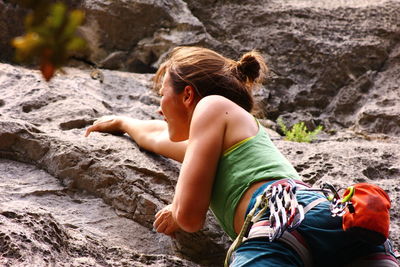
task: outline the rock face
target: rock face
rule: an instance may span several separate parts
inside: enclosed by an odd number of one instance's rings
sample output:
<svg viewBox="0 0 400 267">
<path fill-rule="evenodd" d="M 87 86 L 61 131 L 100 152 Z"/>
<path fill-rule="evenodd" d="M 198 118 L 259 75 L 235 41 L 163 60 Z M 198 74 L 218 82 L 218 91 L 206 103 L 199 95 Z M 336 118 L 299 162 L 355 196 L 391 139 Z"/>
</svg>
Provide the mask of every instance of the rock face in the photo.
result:
<svg viewBox="0 0 400 267">
<path fill-rule="evenodd" d="M 84 128 L 100 116 L 113 113 L 127 114 L 139 118 L 155 118 L 158 101 L 156 94 L 150 90 L 149 75 L 104 71 L 104 83 L 91 79 L 88 71 L 72 69 L 66 69 L 68 74 L 57 77 L 48 84 L 43 82 L 38 72 L 5 64 L 0 64 L 2 102 L 0 121 L 0 157 L 10 159 L 1 163 L 7 175 L 0 178 L 4 188 L 2 206 L 5 223 L 12 228 L 3 235 L 10 243 L 5 249 L 4 255 L 26 264 L 35 254 L 38 258 L 37 265 L 52 259 L 68 262 L 79 255 L 81 248 L 75 251 L 77 245 L 94 247 L 83 251 L 90 267 L 90 262 L 112 264 L 122 254 L 128 254 L 133 250 L 137 255 L 146 254 L 141 263 L 158 265 L 165 259 L 165 264 L 194 266 L 198 264 L 219 265 L 229 242 L 211 217 L 204 230 L 192 235 L 181 233 L 175 241 L 156 233 L 152 226 L 155 213 L 162 207 L 171 202 L 179 166 L 174 162 L 140 150 L 128 137 L 107 136 L 103 134 L 95 134 L 89 138 L 83 138 Z M 63 249 L 54 251 L 54 243 L 37 256 L 35 247 L 50 246 L 31 232 L 42 228 L 48 228 L 46 218 L 50 218 L 61 233 Z M 102 251 L 103 256 L 107 255 L 108 241 L 118 249 L 113 259 L 99 258 L 96 253 Z M 81 231 L 88 236 L 82 242 L 71 237 Z M 23 217 L 32 216 L 33 229 L 29 229 Z M 134 264 L 142 258 L 126 257 L 122 259 Z M 24 226 L 20 231 L 14 231 L 12 225 L 20 223 Z M 22 249 L 27 253 L 17 255 L 12 251 Z M 178 255 L 191 261 L 187 262 L 172 255 Z M 15 193 L 6 194 L 14 186 Z M 28 241 L 21 238 L 27 235 Z"/>
<path fill-rule="evenodd" d="M 399 1 L 317 1 L 299 0 L 295 1 L 271 1 L 267 4 L 259 1 L 248 1 L 244 4 L 240 1 L 218 2 L 211 8 L 203 8 L 204 2 L 189 1 L 189 6 L 194 14 L 202 21 L 209 21 L 206 25 L 207 32 L 217 40 L 224 44 L 224 51 L 229 51 L 233 56 L 237 56 L 242 52 L 257 48 L 265 54 L 273 74 L 263 95 L 264 109 L 268 117 L 272 119 L 282 116 L 291 124 L 300 120 L 308 121 L 310 125 L 323 124 L 329 128 L 353 127 L 357 130 L 398 135 L 400 132 L 398 87 L 395 81 L 399 78 L 399 17 L 397 13 Z"/>
<path fill-rule="evenodd" d="M 0 251 L 1 255 L 0 262 L 2 266 L 146 266 L 150 265 L 159 266 L 194 266 L 191 263 L 173 256 L 163 255 L 164 251 L 157 251 L 156 246 L 143 248 L 143 240 L 152 240 L 157 239 L 155 234 L 131 220 L 117 215 L 112 208 L 100 199 L 81 192 L 67 189 L 61 182 L 42 170 L 32 165 L 9 160 L 1 159 L 0 163 L 1 175 L 0 179 L 1 187 L 1 204 L 0 219 L 1 229 L 0 234 L 1 246 Z M 132 247 L 142 248 L 147 251 L 133 250 Z M 129 243 L 131 247 L 125 246 Z"/>
<path fill-rule="evenodd" d="M 152 228 L 154 213 L 171 201 L 180 165 L 174 162 L 142 150 L 126 136 L 95 133 L 88 138 L 83 137 L 84 129 L 100 116 L 113 114 L 126 115 L 142 119 L 157 118 L 158 97 L 150 90 L 152 74 L 139 74 L 107 70 L 114 69 L 144 73 L 153 72 L 168 51 L 176 45 L 201 45 L 215 49 L 236 59 L 244 52 L 255 48 L 261 51 L 267 60 L 271 71 L 268 81 L 256 94 L 266 119 L 274 120 L 280 116 L 288 125 L 303 120 L 311 127 L 323 123 L 327 133 L 310 145 L 284 141 L 275 134 L 274 142 L 290 160 L 306 182 L 318 186 L 326 181 L 345 188 L 350 184 L 365 181 L 375 183 L 387 190 L 392 199 L 391 236 L 399 249 L 400 153 L 400 90 L 398 84 L 400 76 L 400 18 L 397 11 L 400 7 L 399 1 L 313 1 L 309 0 L 267 1 L 180 1 L 99 1 L 69 0 L 69 5 L 86 10 L 87 20 L 80 32 L 89 39 L 90 52 L 79 56 L 103 68 L 104 82 L 93 80 L 86 69 L 66 68 L 67 74 L 58 76 L 46 84 L 37 71 L 0 62 L 0 264 L 6 266 L 47 266 L 53 264 L 69 266 L 221 266 L 229 241 L 210 214 L 205 229 L 195 234 L 180 233 L 175 241 L 156 233 Z M 20 20 L 26 12 L 10 2 L 0 0 L 0 61 L 10 62 L 13 57 L 8 40 L 22 32 Z"/>
<path fill-rule="evenodd" d="M 88 53 L 79 56 L 103 68 L 125 70 L 144 73 L 153 72 L 168 51 L 176 45 L 199 45 L 212 48 L 237 59 L 241 53 L 254 49 L 261 51 L 266 58 L 271 70 L 271 76 L 260 99 L 263 103 L 262 109 L 268 118 L 274 120 L 280 116 L 290 125 L 302 119 L 311 127 L 321 124 L 330 129 L 352 128 L 357 131 L 395 135 L 400 134 L 399 99 L 397 81 L 399 77 L 399 40 L 400 28 L 398 12 L 400 5 L 398 1 L 377 0 L 349 1 L 333 1 L 325 0 L 315 3 L 309 0 L 266 1 L 194 1 L 190 0 L 148 1 L 100 1 L 68 0 L 69 5 L 85 10 L 87 17 L 86 23 L 80 30 L 89 42 Z M 9 40 L 14 36 L 22 33 L 20 20 L 25 12 L 7 1 L 0 1 L 0 39 L 1 59 L 8 60 L 12 58 Z"/>
<path fill-rule="evenodd" d="M 153 214 L 171 201 L 179 167 L 177 163 L 141 150 L 128 137 L 96 133 L 87 138 L 83 138 L 84 128 L 100 116 L 118 113 L 146 119 L 155 118 L 158 99 L 148 87 L 151 75 L 135 74 L 104 70 L 104 83 L 91 79 L 88 70 L 66 69 L 67 74 L 58 76 L 49 83 L 44 83 L 37 71 L 0 63 L 1 96 L 2 103 L 0 121 L 0 213 L 0 232 L 2 264 L 10 266 L 26 265 L 45 266 L 52 263 L 65 264 L 72 262 L 72 266 L 121 266 L 127 265 L 180 266 L 220 266 L 229 242 L 210 214 L 206 227 L 200 232 L 193 234 L 180 233 L 175 241 L 152 230 Z M 393 204 L 391 237 L 398 243 L 400 187 L 398 183 L 400 176 L 400 138 L 383 135 L 358 135 L 353 132 L 341 132 L 333 136 L 322 137 L 318 143 L 302 144 L 285 141 L 275 137 L 275 143 L 292 162 L 305 181 L 317 186 L 326 181 L 342 187 L 358 182 L 371 182 L 379 185 L 389 192 Z"/>
</svg>

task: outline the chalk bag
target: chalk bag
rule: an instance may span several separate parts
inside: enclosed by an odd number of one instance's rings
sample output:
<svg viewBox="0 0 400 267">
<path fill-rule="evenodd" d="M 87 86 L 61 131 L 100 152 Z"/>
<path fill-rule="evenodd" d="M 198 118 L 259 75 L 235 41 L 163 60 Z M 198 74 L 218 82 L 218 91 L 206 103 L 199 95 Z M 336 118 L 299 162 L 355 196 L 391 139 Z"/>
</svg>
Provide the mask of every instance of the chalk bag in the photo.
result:
<svg viewBox="0 0 400 267">
<path fill-rule="evenodd" d="M 375 245 L 383 244 L 388 237 L 389 233 L 390 219 L 390 211 L 391 203 L 388 194 L 380 187 L 372 184 L 364 183 L 352 185 L 353 189 L 351 187 L 347 188 L 343 195 L 342 199 L 345 199 L 349 194 L 353 194 L 350 199 L 352 205 L 347 205 L 346 209 L 347 209 L 342 218 L 342 222 L 343 230 L 352 233 L 358 238 L 368 243 Z"/>
</svg>

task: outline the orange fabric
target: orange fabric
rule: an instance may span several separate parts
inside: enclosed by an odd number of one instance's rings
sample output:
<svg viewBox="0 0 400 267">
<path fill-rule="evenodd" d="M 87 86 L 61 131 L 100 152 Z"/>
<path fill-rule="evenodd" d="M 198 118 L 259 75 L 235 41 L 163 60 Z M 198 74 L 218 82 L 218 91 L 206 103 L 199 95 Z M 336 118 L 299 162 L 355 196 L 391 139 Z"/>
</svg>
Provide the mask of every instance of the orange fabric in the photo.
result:
<svg viewBox="0 0 400 267">
<path fill-rule="evenodd" d="M 354 185 L 355 191 L 351 201 L 353 204 L 355 212 L 351 214 L 350 209 L 346 208 L 347 211 L 343 217 L 343 229 L 346 231 L 352 231 L 357 234 L 362 238 L 371 243 L 383 243 L 388 237 L 389 233 L 390 217 L 389 210 L 391 205 L 389 197 L 383 189 L 375 185 L 366 183 L 362 183 Z M 349 190 L 346 190 L 343 197 L 349 193 Z"/>
</svg>

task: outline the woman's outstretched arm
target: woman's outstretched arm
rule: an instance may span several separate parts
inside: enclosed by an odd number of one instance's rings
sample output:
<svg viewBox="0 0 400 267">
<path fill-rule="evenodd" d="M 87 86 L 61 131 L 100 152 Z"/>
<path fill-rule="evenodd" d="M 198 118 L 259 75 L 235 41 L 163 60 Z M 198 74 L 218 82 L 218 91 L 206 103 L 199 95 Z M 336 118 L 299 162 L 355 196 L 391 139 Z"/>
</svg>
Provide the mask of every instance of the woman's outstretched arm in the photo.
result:
<svg viewBox="0 0 400 267">
<path fill-rule="evenodd" d="M 172 142 L 169 138 L 167 122 L 160 120 L 141 120 L 120 116 L 105 116 L 94 122 L 94 124 L 87 129 L 85 134 L 86 138 L 92 132 L 121 133 L 127 133 L 138 145 L 144 149 L 181 162 L 183 161 L 185 154 L 187 145 L 187 141 L 179 142 Z"/>
<path fill-rule="evenodd" d="M 187 232 L 195 232 L 199 230 L 203 227 L 210 202 L 214 178 L 223 146 L 227 119 L 230 109 L 234 104 L 227 105 L 228 100 L 220 96 L 207 96 L 198 103 L 192 117 L 189 136 L 189 141 L 187 149 L 175 190 L 174 200 L 172 204 L 167 206 L 156 214 L 156 219 L 153 225 L 158 232 L 171 235 L 179 228 Z"/>
</svg>

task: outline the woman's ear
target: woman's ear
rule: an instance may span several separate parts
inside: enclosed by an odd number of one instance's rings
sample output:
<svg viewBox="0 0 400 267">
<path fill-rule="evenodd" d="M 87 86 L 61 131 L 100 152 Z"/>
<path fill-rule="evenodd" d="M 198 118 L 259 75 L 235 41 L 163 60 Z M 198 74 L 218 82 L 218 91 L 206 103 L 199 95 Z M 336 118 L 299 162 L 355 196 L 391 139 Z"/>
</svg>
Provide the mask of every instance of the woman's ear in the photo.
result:
<svg viewBox="0 0 400 267">
<path fill-rule="evenodd" d="M 184 105 L 188 107 L 193 104 L 195 103 L 196 97 L 196 92 L 192 85 L 186 85 L 184 89 L 183 99 Z"/>
</svg>

